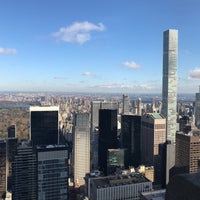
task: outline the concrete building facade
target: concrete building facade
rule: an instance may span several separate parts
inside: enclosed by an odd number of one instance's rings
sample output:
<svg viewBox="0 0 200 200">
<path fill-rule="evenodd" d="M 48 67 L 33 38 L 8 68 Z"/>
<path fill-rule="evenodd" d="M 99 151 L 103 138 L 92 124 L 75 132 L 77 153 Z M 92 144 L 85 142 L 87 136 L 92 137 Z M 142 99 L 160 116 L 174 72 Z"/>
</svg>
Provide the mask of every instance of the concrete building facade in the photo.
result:
<svg viewBox="0 0 200 200">
<path fill-rule="evenodd" d="M 175 163 L 176 173 L 195 173 L 200 172 L 200 139 L 199 135 L 193 135 L 192 130 L 189 134 L 185 134 L 182 132 L 177 132 L 176 135 L 176 156 Z"/>
<path fill-rule="evenodd" d="M 162 108 L 161 112 L 166 119 L 166 128 L 167 140 L 169 140 L 173 142 L 175 142 L 175 135 L 177 128 L 177 97 L 177 72 L 178 50 L 178 30 L 170 29 L 163 33 L 163 73 L 162 94 Z"/>
<path fill-rule="evenodd" d="M 85 174 L 90 172 L 90 117 L 89 113 L 74 113 L 73 135 L 73 146 L 74 144 L 73 152 L 73 156 L 74 176 L 74 183 L 76 186 L 80 186 L 84 184 L 85 182 L 84 180 Z"/>
<path fill-rule="evenodd" d="M 141 121 L 142 121 L 141 134 L 141 163 L 147 166 L 154 166 L 155 172 L 155 179 L 154 177 L 155 182 L 160 182 L 160 169 L 161 165 L 159 155 L 159 144 L 161 144 L 165 143 L 166 139 L 166 121 L 165 117 L 158 113 L 150 113 L 142 116 Z"/>
<path fill-rule="evenodd" d="M 143 192 L 152 191 L 152 182 L 151 182 L 143 176 L 140 174 L 127 175 L 129 176 L 121 175 L 103 177 L 89 178 L 88 183 L 88 195 L 90 200 L 125 200 L 123 199 L 130 200 L 139 200 L 140 198 L 140 193 Z"/>
<path fill-rule="evenodd" d="M 196 92 L 195 105 L 194 111 L 195 117 L 195 126 L 198 128 L 200 128 L 200 91 L 197 93 Z M 198 89 L 200 90 L 200 88 Z"/>
</svg>

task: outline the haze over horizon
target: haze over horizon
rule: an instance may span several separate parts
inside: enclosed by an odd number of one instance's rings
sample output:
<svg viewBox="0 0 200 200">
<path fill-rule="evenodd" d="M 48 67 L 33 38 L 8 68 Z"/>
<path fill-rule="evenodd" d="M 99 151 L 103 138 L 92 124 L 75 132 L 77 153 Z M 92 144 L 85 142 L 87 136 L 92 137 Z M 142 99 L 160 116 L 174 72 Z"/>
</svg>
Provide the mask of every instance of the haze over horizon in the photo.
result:
<svg viewBox="0 0 200 200">
<path fill-rule="evenodd" d="M 88 92 L 137 93 L 162 93 L 162 75 L 163 31 L 170 29 L 178 29 L 179 33 L 178 68 L 178 93 L 194 93 L 198 92 L 200 83 L 200 62 L 199 58 L 200 46 L 200 29 L 199 22 L 200 14 L 199 10 L 200 4 L 199 0 L 167 1 L 162 0 L 155 2 L 144 0 L 134 2 L 130 0 L 120 1 L 106 0 L 96 1 L 88 0 L 82 1 L 74 0 L 44 1 L 34 0 L 24 1 L 26 0 L 14 1 L 9 0 L 1 2 L 0 11 L 0 68 L 1 72 L 0 91 L 33 91 L 38 92 L 42 91 L 69 92 Z"/>
</svg>

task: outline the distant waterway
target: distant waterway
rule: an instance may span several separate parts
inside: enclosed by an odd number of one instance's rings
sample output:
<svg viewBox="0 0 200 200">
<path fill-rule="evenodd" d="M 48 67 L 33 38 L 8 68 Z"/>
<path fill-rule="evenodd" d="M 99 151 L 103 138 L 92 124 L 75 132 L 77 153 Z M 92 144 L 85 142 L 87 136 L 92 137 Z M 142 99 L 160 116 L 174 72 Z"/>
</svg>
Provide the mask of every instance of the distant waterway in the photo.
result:
<svg viewBox="0 0 200 200">
<path fill-rule="evenodd" d="M 7 102 L 3 101 L 0 101 L 0 109 L 5 108 L 29 108 L 30 106 L 39 105 L 41 105 L 37 102 L 27 102 L 29 103 L 25 102 L 11 102 L 5 101 Z"/>
</svg>

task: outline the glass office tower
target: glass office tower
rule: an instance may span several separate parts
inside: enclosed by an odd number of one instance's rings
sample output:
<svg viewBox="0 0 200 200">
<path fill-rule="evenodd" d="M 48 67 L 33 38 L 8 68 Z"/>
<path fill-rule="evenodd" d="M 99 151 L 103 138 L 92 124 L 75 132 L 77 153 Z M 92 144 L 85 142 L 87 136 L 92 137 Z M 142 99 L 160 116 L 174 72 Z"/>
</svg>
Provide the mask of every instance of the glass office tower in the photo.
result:
<svg viewBox="0 0 200 200">
<path fill-rule="evenodd" d="M 107 153 L 108 149 L 114 149 L 118 148 L 117 131 L 117 110 L 104 109 L 100 109 L 99 112 L 99 133 L 98 152 L 98 161 L 100 169 L 106 176 L 107 174 Z"/>
<path fill-rule="evenodd" d="M 68 148 L 64 145 L 49 145 L 45 146 L 37 146 L 36 153 L 37 151 L 37 199 L 40 200 L 67 200 L 68 198 Z"/>
<path fill-rule="evenodd" d="M 30 107 L 30 123 L 31 121 L 30 128 L 30 137 L 33 145 L 42 145 L 57 144 L 59 143 L 58 124 L 58 113 L 59 109 L 57 106 L 41 107 L 37 107 L 32 106 L 34 107 Z"/>
</svg>

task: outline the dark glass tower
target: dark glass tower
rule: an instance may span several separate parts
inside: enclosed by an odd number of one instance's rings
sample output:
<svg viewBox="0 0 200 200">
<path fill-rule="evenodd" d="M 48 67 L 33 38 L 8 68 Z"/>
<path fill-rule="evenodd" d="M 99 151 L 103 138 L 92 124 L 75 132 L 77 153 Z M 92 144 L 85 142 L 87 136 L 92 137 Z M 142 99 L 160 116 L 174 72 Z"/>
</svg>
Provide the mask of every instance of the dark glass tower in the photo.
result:
<svg viewBox="0 0 200 200">
<path fill-rule="evenodd" d="M 127 149 L 125 152 L 126 156 L 126 161 L 125 165 L 126 167 L 131 166 L 138 167 L 141 163 L 141 120 L 141 116 L 137 115 L 122 115 L 121 122 L 121 134 L 122 148 Z"/>
<path fill-rule="evenodd" d="M 7 162 L 6 153 L 7 155 L 6 150 L 6 140 L 4 139 L 0 139 L 0 200 L 2 196 L 7 190 L 7 178 L 6 174 L 7 168 L 7 164 L 6 164 Z"/>
<path fill-rule="evenodd" d="M 68 198 L 68 148 L 64 145 L 46 145 L 48 146 L 44 146 L 40 147 L 38 145 L 36 149 L 37 155 L 37 200 L 67 200 Z"/>
<path fill-rule="evenodd" d="M 117 110 L 104 109 L 100 109 L 99 112 L 99 134 L 98 161 L 100 169 L 101 170 L 103 171 L 106 176 L 107 174 L 107 157 L 108 149 L 114 149 L 118 148 L 117 131 Z"/>
<path fill-rule="evenodd" d="M 7 130 L 8 130 L 8 138 L 15 137 L 16 137 L 16 125 L 12 124 L 14 125 L 9 126 Z"/>
<path fill-rule="evenodd" d="M 30 107 L 30 119 L 31 123 L 30 128 L 30 134 L 31 140 L 33 145 L 41 145 L 58 144 L 59 140 L 58 127 L 58 107 L 54 106 L 50 107 Z"/>
<path fill-rule="evenodd" d="M 13 138 L 9 138 L 5 139 L 7 140 L 7 156 L 8 166 L 7 181 L 7 190 L 10 191 L 12 190 L 12 163 L 17 152 L 18 143 L 18 139 L 16 138 L 15 138 L 11 137 Z"/>
<path fill-rule="evenodd" d="M 17 149 L 17 153 L 12 164 L 12 199 L 17 200 L 36 200 L 37 198 L 37 191 L 36 193 L 37 186 L 37 182 L 36 161 L 36 156 L 32 147 L 27 143 L 22 143 Z"/>
</svg>

